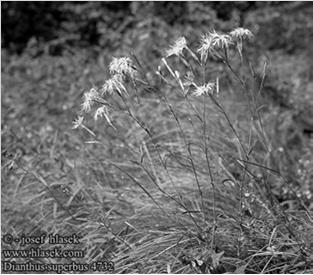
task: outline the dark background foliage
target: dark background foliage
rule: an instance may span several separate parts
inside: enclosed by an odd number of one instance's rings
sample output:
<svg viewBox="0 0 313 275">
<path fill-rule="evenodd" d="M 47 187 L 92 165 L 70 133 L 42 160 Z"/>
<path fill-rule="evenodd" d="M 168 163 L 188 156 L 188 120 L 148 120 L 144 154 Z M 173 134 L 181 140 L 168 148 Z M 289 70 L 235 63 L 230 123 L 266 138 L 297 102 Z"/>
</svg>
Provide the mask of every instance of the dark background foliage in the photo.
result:
<svg viewBox="0 0 313 275">
<path fill-rule="evenodd" d="M 105 34 L 106 28 L 117 30 L 130 17 L 136 18 L 140 13 L 146 16 L 159 17 L 171 26 L 190 23 L 190 19 L 195 19 L 198 14 L 192 14 L 193 10 L 187 8 L 194 5 L 187 2 L 154 2 L 150 3 L 122 2 L 16 2 L 6 2 L 4 1 L 1 8 L 2 22 L 2 47 L 7 48 L 13 51 L 21 52 L 26 46 L 30 38 L 45 42 L 57 39 L 61 39 L 64 43 L 68 40 L 74 39 L 76 45 L 86 46 L 99 45 L 101 36 Z M 230 21 L 235 13 L 239 14 L 240 20 L 240 24 L 243 24 L 243 19 L 245 12 L 264 7 L 276 6 L 285 4 L 279 2 L 203 2 L 197 4 L 205 11 L 209 9 L 215 12 L 217 20 Z M 198 20 L 205 19 L 200 17 Z"/>
</svg>

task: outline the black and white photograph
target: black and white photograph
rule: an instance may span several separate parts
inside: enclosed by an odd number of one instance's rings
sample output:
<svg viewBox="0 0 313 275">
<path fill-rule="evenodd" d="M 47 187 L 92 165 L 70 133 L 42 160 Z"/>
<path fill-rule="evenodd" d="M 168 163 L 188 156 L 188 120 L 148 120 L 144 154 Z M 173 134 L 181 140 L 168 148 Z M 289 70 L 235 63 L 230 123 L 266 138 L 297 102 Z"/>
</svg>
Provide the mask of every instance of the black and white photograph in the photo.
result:
<svg viewBox="0 0 313 275">
<path fill-rule="evenodd" d="M 1 1 L 1 273 L 6 274 L 253 274 L 313 274 L 313 1 L 17 1 Z"/>
</svg>

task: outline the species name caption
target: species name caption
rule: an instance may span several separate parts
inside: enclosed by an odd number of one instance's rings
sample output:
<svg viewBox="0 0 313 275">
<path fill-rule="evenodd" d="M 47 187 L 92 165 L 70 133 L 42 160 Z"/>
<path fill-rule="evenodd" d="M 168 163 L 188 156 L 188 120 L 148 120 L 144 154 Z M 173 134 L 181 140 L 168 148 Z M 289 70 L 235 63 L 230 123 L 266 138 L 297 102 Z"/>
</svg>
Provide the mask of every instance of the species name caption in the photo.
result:
<svg viewBox="0 0 313 275">
<path fill-rule="evenodd" d="M 5 272 L 54 272 L 58 273 L 69 272 L 85 272 L 92 271 L 97 272 L 114 271 L 114 262 L 110 261 L 98 261 L 87 263 L 76 262 L 72 259 L 83 259 L 85 255 L 85 251 L 78 249 L 68 249 L 68 246 L 74 246 L 80 244 L 80 239 L 81 237 L 76 234 L 65 236 L 57 234 L 48 234 L 50 235 L 43 234 L 39 236 L 30 236 L 22 235 L 19 237 L 15 237 L 9 233 L 2 236 L 2 242 L 7 245 L 19 245 L 20 248 L 27 247 L 27 249 L 2 249 L 2 259 L 15 259 L 20 258 L 30 260 L 25 262 L 18 262 L 14 260 L 6 261 L 7 260 L 2 261 L 2 271 Z M 49 263 L 45 264 L 41 263 L 34 263 L 33 259 L 38 259 L 41 258 L 61 258 L 70 259 L 70 263 L 55 264 Z M 54 245 L 49 249 L 43 249 L 39 246 L 45 244 Z"/>
</svg>

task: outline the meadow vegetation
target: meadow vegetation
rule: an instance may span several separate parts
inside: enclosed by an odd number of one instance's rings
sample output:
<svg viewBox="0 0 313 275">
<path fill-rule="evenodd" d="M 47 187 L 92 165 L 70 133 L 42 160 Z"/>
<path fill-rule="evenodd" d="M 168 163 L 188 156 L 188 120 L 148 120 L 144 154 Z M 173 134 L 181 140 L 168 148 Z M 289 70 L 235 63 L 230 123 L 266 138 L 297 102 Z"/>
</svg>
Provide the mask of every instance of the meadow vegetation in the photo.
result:
<svg viewBox="0 0 313 275">
<path fill-rule="evenodd" d="M 312 34 L 312 7 L 304 3 L 273 3 L 235 2 L 229 6 L 222 2 L 212 4 L 185 2 L 126 3 L 119 5 L 112 3 L 49 4 L 49 8 L 33 3 L 20 9 L 15 2 L 2 4 L 3 29 L 14 25 L 16 16 L 26 9 L 29 14 L 36 15 L 45 12 L 51 15 L 34 34 L 22 35 L 33 32 L 32 28 L 11 34 L 5 30 L 3 36 L 1 74 L 1 127 L 2 168 L 1 173 L 2 234 L 27 235 L 55 234 L 68 235 L 75 233 L 81 236 L 80 243 L 71 248 L 84 250 L 85 258 L 75 258 L 76 263 L 113 260 L 117 273 L 313 273 L 313 268 L 313 134 L 312 51 L 310 45 Z M 74 259 L 33 259 L 34 263 L 69 263 Z M 17 244 L 2 244 L 2 249 L 28 249 Z M 51 244 L 45 243 L 40 248 L 51 249 Z"/>
</svg>

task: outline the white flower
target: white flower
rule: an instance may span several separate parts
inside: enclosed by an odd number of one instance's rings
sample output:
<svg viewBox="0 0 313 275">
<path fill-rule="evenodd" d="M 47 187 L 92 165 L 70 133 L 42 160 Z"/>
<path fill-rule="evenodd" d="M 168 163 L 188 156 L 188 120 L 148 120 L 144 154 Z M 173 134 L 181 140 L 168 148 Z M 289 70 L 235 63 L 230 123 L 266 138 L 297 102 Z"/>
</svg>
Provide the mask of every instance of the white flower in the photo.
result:
<svg viewBox="0 0 313 275">
<path fill-rule="evenodd" d="M 82 116 L 78 116 L 78 117 L 77 119 L 73 121 L 73 125 L 72 129 L 76 129 L 80 127 L 82 124 L 84 117 Z"/>
<path fill-rule="evenodd" d="M 113 57 L 113 59 L 109 65 L 109 70 L 112 75 L 117 74 L 128 76 L 132 78 L 134 78 L 137 74 L 137 70 L 133 64 L 132 60 L 131 59 L 127 57 L 117 58 Z"/>
<path fill-rule="evenodd" d="M 201 42 L 201 46 L 199 50 L 197 51 L 201 51 L 202 48 L 207 51 L 209 51 L 218 48 L 228 48 L 231 43 L 232 45 L 232 39 L 230 35 L 217 33 L 218 32 L 214 31 L 212 32 L 207 34 L 203 36 Z"/>
<path fill-rule="evenodd" d="M 171 55 L 175 55 L 177 56 L 182 55 L 183 49 L 185 49 L 187 47 L 187 43 L 185 37 L 180 37 L 166 52 L 166 57 L 173 56 Z"/>
<path fill-rule="evenodd" d="M 201 46 L 198 50 L 201 56 L 201 62 L 204 63 L 206 62 L 207 56 L 211 46 L 211 37 L 207 35 L 203 35 L 201 39 Z"/>
<path fill-rule="evenodd" d="M 215 85 L 215 83 L 210 82 L 206 84 L 201 86 L 196 86 L 196 89 L 192 95 L 195 96 L 202 96 L 202 95 L 210 93 L 213 89 Z"/>
<path fill-rule="evenodd" d="M 97 93 L 96 89 L 92 88 L 89 92 L 84 93 L 83 99 L 82 110 L 86 112 L 90 112 L 93 102 L 97 97 L 98 99 L 98 91 Z"/>
<path fill-rule="evenodd" d="M 248 40 L 252 39 L 254 35 L 253 34 L 250 30 L 243 28 L 237 28 L 235 29 L 229 33 L 231 37 L 235 38 L 236 39 L 248 39 Z"/>
<path fill-rule="evenodd" d="M 96 120 L 98 120 L 98 118 L 102 118 L 103 117 L 108 116 L 108 110 L 106 106 L 102 106 L 100 107 L 95 111 L 94 118 Z"/>
<path fill-rule="evenodd" d="M 123 91 L 127 93 L 127 91 L 122 81 L 123 81 L 122 77 L 120 74 L 116 74 L 110 79 L 106 81 L 102 87 L 101 91 L 102 95 L 106 93 L 112 94 L 116 89 L 121 95 L 122 91 Z"/>
<path fill-rule="evenodd" d="M 231 36 L 236 43 L 237 49 L 239 53 L 241 60 L 243 60 L 242 49 L 243 51 L 243 39 L 246 39 L 251 40 L 253 37 L 253 35 L 251 31 L 247 29 L 241 28 L 237 28 L 230 32 L 230 34 Z"/>
<path fill-rule="evenodd" d="M 110 126 L 111 126 L 115 129 L 116 129 L 112 123 L 109 116 L 109 111 L 107 107 L 106 106 L 103 106 L 99 107 L 96 111 L 94 115 L 94 119 L 97 120 L 99 119 L 97 118 L 101 118 L 104 117 L 106 119 Z"/>
<path fill-rule="evenodd" d="M 217 33 L 216 31 L 212 31 L 214 32 L 210 32 L 202 37 L 201 42 L 201 46 L 198 50 L 201 56 L 201 59 L 202 63 L 205 63 L 208 53 L 212 54 L 216 54 L 216 50 L 219 49 L 226 49 L 233 43 L 232 39 L 230 35 Z"/>
<path fill-rule="evenodd" d="M 102 87 L 101 92 L 102 95 L 106 93 L 109 93 L 110 95 L 114 92 L 116 85 L 116 81 L 112 78 L 107 80 L 106 80 Z"/>
<path fill-rule="evenodd" d="M 215 31 L 211 32 L 213 33 L 209 33 L 209 36 L 211 36 L 211 38 L 210 40 L 213 47 L 224 48 L 228 48 L 231 43 L 232 45 L 232 40 L 230 36 L 226 34 L 222 34 L 218 33 Z"/>
</svg>

